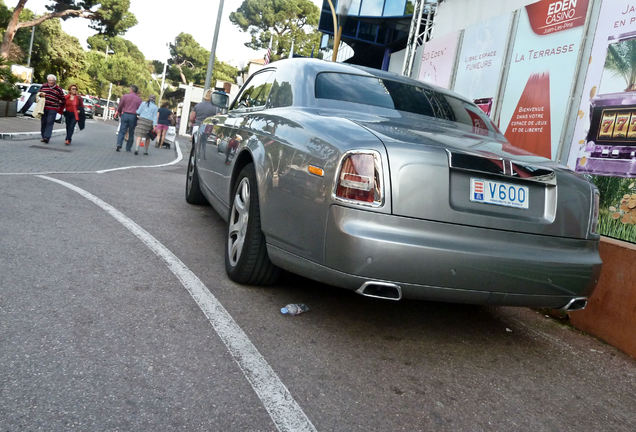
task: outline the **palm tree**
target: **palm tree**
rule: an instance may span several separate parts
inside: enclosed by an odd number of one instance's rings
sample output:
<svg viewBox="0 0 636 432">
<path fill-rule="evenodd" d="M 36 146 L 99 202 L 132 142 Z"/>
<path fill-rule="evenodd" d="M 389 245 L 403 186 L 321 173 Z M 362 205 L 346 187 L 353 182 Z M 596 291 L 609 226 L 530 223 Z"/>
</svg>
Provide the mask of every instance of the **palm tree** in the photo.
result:
<svg viewBox="0 0 636 432">
<path fill-rule="evenodd" d="M 627 85 L 625 91 L 636 91 L 636 39 L 627 40 L 608 45 L 608 53 L 605 65 L 605 68 L 613 71 L 624 79 Z"/>
</svg>

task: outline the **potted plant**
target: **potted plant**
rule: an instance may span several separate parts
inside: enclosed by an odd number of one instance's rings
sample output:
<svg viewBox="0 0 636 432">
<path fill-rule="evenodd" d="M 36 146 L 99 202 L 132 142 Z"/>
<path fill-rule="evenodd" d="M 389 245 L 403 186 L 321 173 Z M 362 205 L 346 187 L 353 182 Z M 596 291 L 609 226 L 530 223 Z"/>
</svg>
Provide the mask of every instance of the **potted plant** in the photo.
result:
<svg viewBox="0 0 636 432">
<path fill-rule="evenodd" d="M 17 78 L 12 73 L 9 66 L 4 59 L 0 56 L 0 117 L 15 116 L 17 111 L 17 99 L 21 93 L 19 89 L 15 85 Z"/>
</svg>

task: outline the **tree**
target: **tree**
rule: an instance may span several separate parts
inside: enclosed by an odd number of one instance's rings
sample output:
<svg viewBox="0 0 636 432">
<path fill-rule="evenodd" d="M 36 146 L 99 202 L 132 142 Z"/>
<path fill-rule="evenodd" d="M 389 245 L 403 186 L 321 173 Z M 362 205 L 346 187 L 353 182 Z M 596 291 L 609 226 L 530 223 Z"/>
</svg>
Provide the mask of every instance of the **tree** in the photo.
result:
<svg viewBox="0 0 636 432">
<path fill-rule="evenodd" d="M 305 56 L 309 56 L 314 48 L 319 46 L 320 33 L 316 30 L 319 18 L 319 9 L 309 0 L 244 0 L 240 7 L 229 16 L 231 22 L 236 25 L 243 31 L 249 31 L 252 37 L 251 41 L 245 44 L 248 48 L 257 49 L 263 49 L 269 46 L 270 36 L 274 42 L 272 48 L 272 59 L 276 60 L 289 54 L 293 39 L 294 47 L 294 53 Z"/>
<path fill-rule="evenodd" d="M 168 61 L 170 67 L 167 73 L 167 78 L 175 83 L 181 83 L 186 84 L 190 82 L 201 85 L 204 84 L 207 71 L 207 64 L 210 56 L 210 52 L 204 48 L 195 40 L 193 36 L 187 33 L 181 33 L 175 38 L 175 42 L 170 44 L 170 51 L 171 57 Z M 213 79 L 235 82 L 238 71 L 234 67 L 215 58 L 215 64 L 213 72 Z"/>
<path fill-rule="evenodd" d="M 22 28 L 26 28 L 38 25 L 48 20 L 55 18 L 67 19 L 73 17 L 79 17 L 91 20 L 90 27 L 97 30 L 101 33 L 111 36 L 122 34 L 129 28 L 135 25 L 137 21 L 134 15 L 128 11 L 130 4 L 130 0 L 50 0 L 50 4 L 46 6 L 48 13 L 25 21 L 20 20 L 21 14 L 28 0 L 19 0 L 13 11 L 3 36 L 2 44 L 0 48 L 0 57 L 8 58 L 12 42 L 17 31 Z"/>
<path fill-rule="evenodd" d="M 66 87 L 72 83 L 77 84 L 80 92 L 88 92 L 92 89 L 91 80 L 86 73 L 86 60 L 85 53 L 77 38 L 69 35 L 62 30 L 60 19 L 52 19 L 40 24 L 35 34 L 33 51 L 31 64 L 34 69 L 34 79 L 41 82 L 45 80 L 46 75 L 51 73 L 56 75 L 61 86 Z"/>
<path fill-rule="evenodd" d="M 19 96 L 20 92 L 16 86 L 14 85 L 17 81 L 16 77 L 12 74 L 11 70 L 8 64 L 6 64 L 6 60 L 0 57 L 0 101 L 9 101 L 13 100 Z"/>
<path fill-rule="evenodd" d="M 110 37 L 107 35 L 98 33 L 88 38 L 87 43 L 90 50 L 95 50 L 106 53 L 107 49 L 109 53 L 117 53 L 124 54 L 132 58 L 142 62 L 145 61 L 145 57 L 136 45 L 130 41 L 119 36 Z"/>
<path fill-rule="evenodd" d="M 171 58 L 167 62 L 172 66 L 171 71 L 171 77 L 175 79 L 175 73 L 178 73 L 181 83 L 186 84 L 189 82 L 201 82 L 201 73 L 205 79 L 207 63 L 209 56 L 209 52 L 196 41 L 193 36 L 187 33 L 181 33 L 175 38 L 175 42 L 169 45 Z"/>
<path fill-rule="evenodd" d="M 98 34 L 88 39 L 92 49 L 86 54 L 87 72 L 95 84 L 95 93 L 101 97 L 107 94 L 111 82 L 113 86 L 113 95 L 120 96 L 127 92 L 127 88 L 132 84 L 138 85 L 142 97 L 157 91 L 152 86 L 152 75 L 145 58 L 138 48 L 131 42 L 119 37 L 110 39 L 111 46 L 108 56 L 105 51 L 106 45 L 99 42 L 104 40 Z"/>
</svg>

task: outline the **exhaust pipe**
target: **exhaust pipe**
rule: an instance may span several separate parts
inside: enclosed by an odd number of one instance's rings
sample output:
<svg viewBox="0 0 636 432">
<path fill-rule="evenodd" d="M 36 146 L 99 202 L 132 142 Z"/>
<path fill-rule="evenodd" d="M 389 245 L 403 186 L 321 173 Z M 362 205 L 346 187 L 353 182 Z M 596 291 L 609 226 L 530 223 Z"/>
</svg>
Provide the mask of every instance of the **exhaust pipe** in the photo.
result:
<svg viewBox="0 0 636 432">
<path fill-rule="evenodd" d="M 575 297 L 570 300 L 561 310 L 565 311 L 565 312 L 581 310 L 585 308 L 587 304 L 587 298 L 585 297 Z"/>
<path fill-rule="evenodd" d="M 402 297 L 401 287 L 392 283 L 373 281 L 367 281 L 355 292 L 364 296 L 388 300 L 399 301 Z"/>
</svg>

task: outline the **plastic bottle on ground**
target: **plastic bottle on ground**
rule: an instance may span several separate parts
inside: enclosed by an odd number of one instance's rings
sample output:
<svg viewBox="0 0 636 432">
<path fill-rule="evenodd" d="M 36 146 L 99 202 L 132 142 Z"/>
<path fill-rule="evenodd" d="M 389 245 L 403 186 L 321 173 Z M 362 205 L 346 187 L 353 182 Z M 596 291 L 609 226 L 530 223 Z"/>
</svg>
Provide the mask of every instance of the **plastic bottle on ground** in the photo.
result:
<svg viewBox="0 0 636 432">
<path fill-rule="evenodd" d="M 280 310 L 282 314 L 293 315 L 298 315 L 304 312 L 309 311 L 309 307 L 307 305 L 303 304 L 288 304 Z"/>
</svg>

